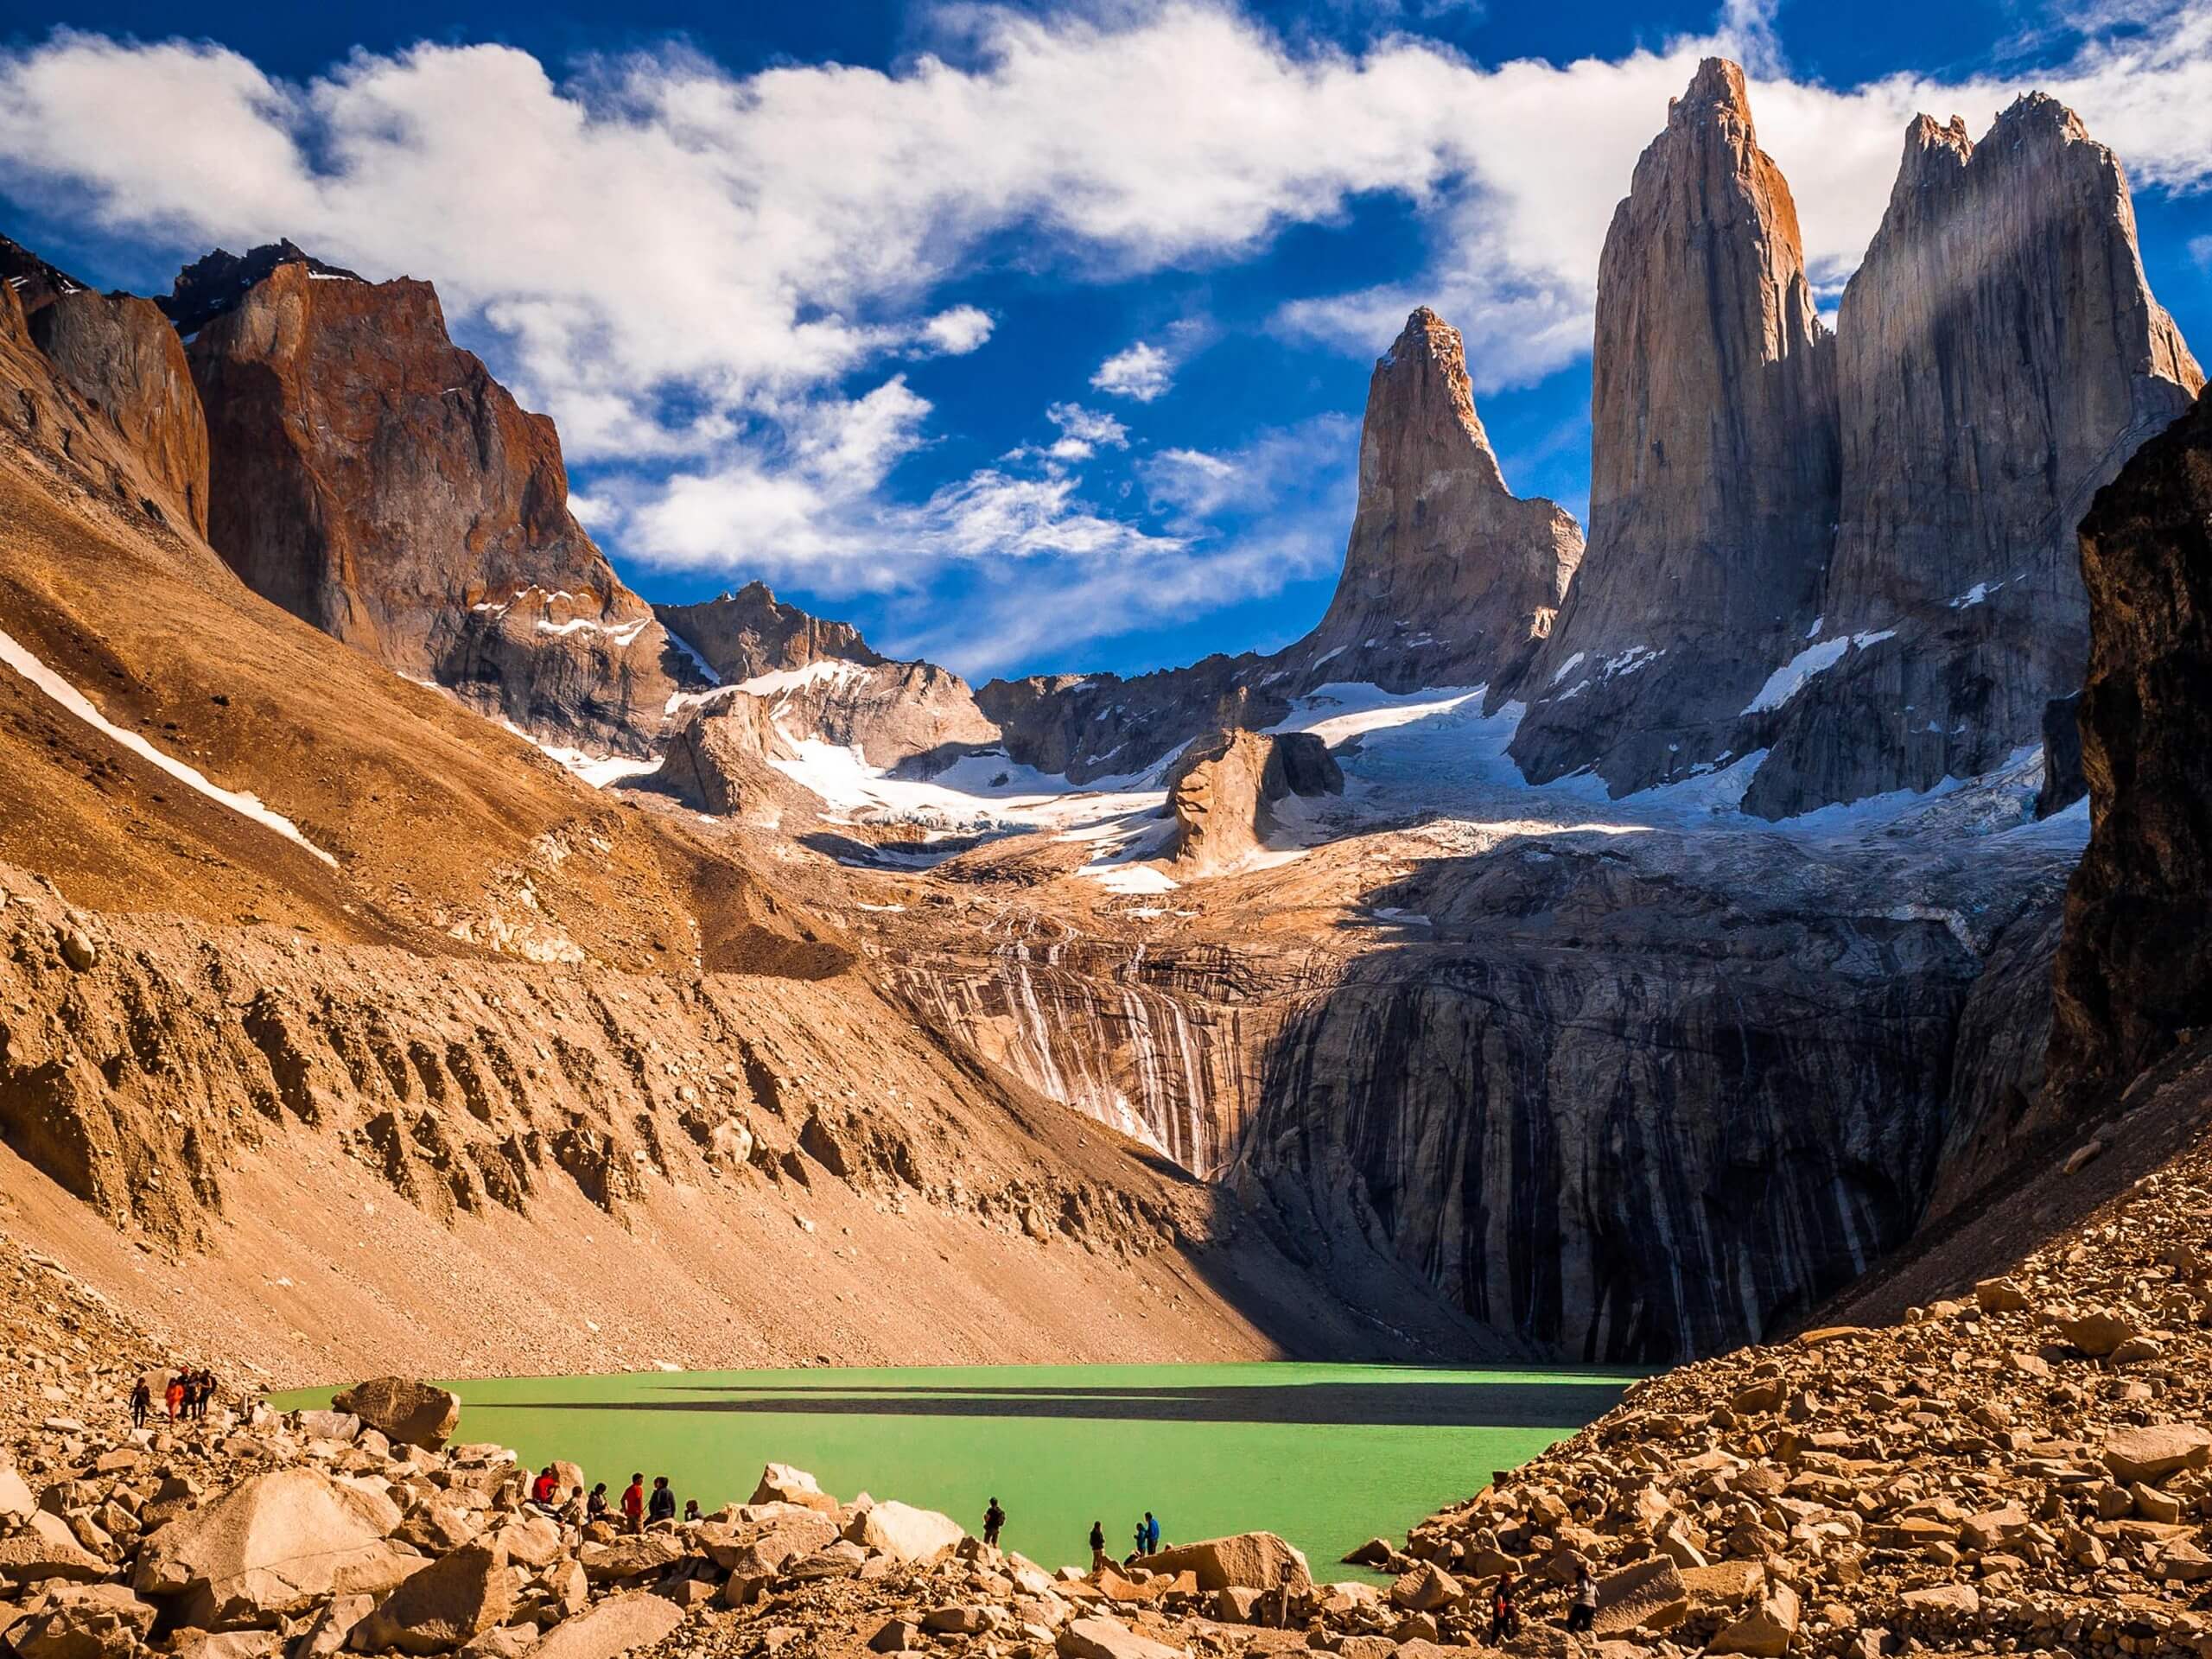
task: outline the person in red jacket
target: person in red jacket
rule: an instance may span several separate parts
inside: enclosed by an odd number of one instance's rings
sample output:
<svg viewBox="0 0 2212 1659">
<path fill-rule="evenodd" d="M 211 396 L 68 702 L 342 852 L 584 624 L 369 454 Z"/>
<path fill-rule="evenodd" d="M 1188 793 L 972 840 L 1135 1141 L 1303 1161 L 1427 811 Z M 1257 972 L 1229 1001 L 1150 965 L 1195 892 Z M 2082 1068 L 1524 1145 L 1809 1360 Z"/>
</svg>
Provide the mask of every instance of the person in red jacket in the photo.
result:
<svg viewBox="0 0 2212 1659">
<path fill-rule="evenodd" d="M 548 1465 L 533 1481 L 531 1490 L 531 1496 L 533 1502 L 550 1508 L 559 1494 L 558 1478 L 552 1465 Z"/>
<path fill-rule="evenodd" d="M 628 1530 L 632 1533 L 642 1532 L 645 1502 L 644 1474 L 633 1473 L 632 1482 L 622 1494 L 621 1503 Z"/>
</svg>

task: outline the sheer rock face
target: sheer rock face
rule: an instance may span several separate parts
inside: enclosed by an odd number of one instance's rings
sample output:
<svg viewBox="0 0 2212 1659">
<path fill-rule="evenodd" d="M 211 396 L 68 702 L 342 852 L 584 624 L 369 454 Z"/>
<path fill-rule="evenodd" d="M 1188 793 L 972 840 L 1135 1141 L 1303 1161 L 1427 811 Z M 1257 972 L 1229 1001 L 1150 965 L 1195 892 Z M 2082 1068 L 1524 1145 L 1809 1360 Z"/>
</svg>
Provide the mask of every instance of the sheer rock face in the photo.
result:
<svg viewBox="0 0 2212 1659">
<path fill-rule="evenodd" d="M 118 453 L 126 454 L 145 496 L 176 526 L 204 536 L 207 528 L 209 458 L 207 424 L 181 344 L 152 302 L 124 294 L 104 295 L 73 285 L 43 293 L 27 319 L 29 335 L 65 383 L 85 401 L 90 414 L 106 427 Z"/>
<path fill-rule="evenodd" d="M 2081 559 L 2090 604 L 2089 666 L 2081 705 L 2082 766 L 2089 787 L 2092 836 L 2069 893 L 2065 935 L 2056 968 L 2050 1077 L 2058 1099 L 2085 1103 L 2125 1086 L 2176 1046 L 2183 1033 L 2212 1020 L 2212 398 L 2201 395 L 2188 414 L 2143 447 L 2096 499 L 2080 531 Z"/>
<path fill-rule="evenodd" d="M 1570 515 L 1548 500 L 1511 495 L 1474 406 L 1460 334 L 1424 306 L 1411 314 L 1404 330 L 1372 372 L 1361 442 L 1358 501 L 1340 582 L 1318 628 L 1285 655 L 1332 679 L 1370 681 L 1396 691 L 1443 683 L 1500 683 L 1517 677 L 1550 625 L 1583 550 L 1580 528 Z"/>
<path fill-rule="evenodd" d="M 1593 362 L 1592 505 L 1590 548 L 1528 686 L 1529 709 L 1512 753 L 1535 782 L 1592 765 L 1617 795 L 1650 785 L 1729 747 L 1736 717 L 1813 619 L 1835 512 L 1838 475 L 1834 343 L 1815 316 L 1790 192 L 1774 163 L 1758 148 L 1740 69 L 1708 59 L 1637 163 L 1630 194 L 1615 212 L 1600 264 Z"/>
<path fill-rule="evenodd" d="M 1923 115 L 1911 126 L 1885 218 L 1841 302 L 1837 349 L 1842 442 L 1842 505 L 1822 608 L 1821 637 L 1878 636 L 1812 679 L 1745 747 L 1770 749 L 1745 804 L 1768 817 L 1989 771 L 2040 740 L 2046 705 L 2079 687 L 2088 650 L 2088 616 L 2073 533 L 2091 498 L 2143 441 L 2185 409 L 2203 376 L 2143 275 L 2127 185 L 2118 160 L 2055 99 L 2034 93 L 2012 105 L 1977 146 L 1956 117 L 1947 128 Z"/>
<path fill-rule="evenodd" d="M 407 278 L 376 285 L 286 260 L 198 333 L 188 352 L 207 414 L 212 451 L 211 542 L 255 591 L 404 674 L 443 685 L 473 704 L 526 728 L 626 753 L 645 753 L 674 691 L 700 677 L 568 512 L 566 474 L 551 420 L 523 410 L 474 355 L 453 346 L 433 288 Z"/>
<path fill-rule="evenodd" d="M 1263 848 L 1294 812 L 1289 801 L 1342 793 L 1344 775 L 1321 739 L 1309 733 L 1268 734 L 1242 729 L 1219 732 L 1193 742 L 1167 774 L 1167 807 L 1178 823 L 1169 859 L 1186 874 L 1205 874 L 1229 868 Z"/>
</svg>

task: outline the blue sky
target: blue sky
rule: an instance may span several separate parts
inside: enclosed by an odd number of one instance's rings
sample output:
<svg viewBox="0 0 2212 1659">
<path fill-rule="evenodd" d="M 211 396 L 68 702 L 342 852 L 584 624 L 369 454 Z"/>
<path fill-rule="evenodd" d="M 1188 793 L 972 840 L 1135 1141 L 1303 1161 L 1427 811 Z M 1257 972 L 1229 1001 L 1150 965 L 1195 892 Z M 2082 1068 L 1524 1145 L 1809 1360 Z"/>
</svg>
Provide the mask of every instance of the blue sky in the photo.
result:
<svg viewBox="0 0 2212 1659">
<path fill-rule="evenodd" d="M 1935 5 L 1490 3 L 1316 0 L 1298 6 L 763 4 L 210 6 L 0 4 L 0 226 L 90 281 L 152 292 L 197 252 L 285 236 L 369 275 L 435 280 L 457 336 L 562 427 L 581 511 L 632 584 L 654 598 L 695 598 L 750 579 L 971 674 L 1155 667 L 1294 639 L 1319 614 L 1343 554 L 1368 370 L 1414 302 L 1430 302 L 1466 333 L 1480 409 L 1515 489 L 1586 506 L 1589 302 L 1605 219 L 1696 56 L 1719 49 L 1746 61 L 1762 141 L 1792 181 L 1815 277 L 1828 308 L 1878 219 L 1910 113 L 1963 114 L 1974 132 L 2024 87 L 2056 92 L 2128 162 L 2152 285 L 2202 350 L 2212 334 L 2212 4 L 2138 0 Z"/>
</svg>

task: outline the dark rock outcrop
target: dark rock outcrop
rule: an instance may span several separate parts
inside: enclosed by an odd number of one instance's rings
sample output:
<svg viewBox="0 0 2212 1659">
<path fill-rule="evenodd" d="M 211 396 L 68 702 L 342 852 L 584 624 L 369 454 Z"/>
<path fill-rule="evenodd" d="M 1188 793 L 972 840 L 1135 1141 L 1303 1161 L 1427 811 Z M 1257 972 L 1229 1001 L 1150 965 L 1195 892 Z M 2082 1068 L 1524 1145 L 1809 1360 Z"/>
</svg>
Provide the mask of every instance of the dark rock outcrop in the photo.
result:
<svg viewBox="0 0 2212 1659">
<path fill-rule="evenodd" d="M 2142 442 L 2185 409 L 2203 378 L 2170 318 L 2152 296 L 2138 252 L 2129 189 L 2119 161 L 2060 103 L 2032 93 L 2005 110 L 1978 145 L 1956 118 L 1945 128 L 1923 115 L 1911 125 L 1885 217 L 1841 301 L 1837 352 L 1842 437 L 1841 505 L 1818 632 L 1821 641 L 1855 640 L 1737 747 L 1769 749 L 1745 806 L 1765 817 L 1991 772 L 2042 738 L 2046 704 L 2080 686 L 2089 623 L 2073 533 L 2090 499 Z"/>
<path fill-rule="evenodd" d="M 285 238 L 276 243 L 256 247 L 243 257 L 218 248 L 181 270 L 170 294 L 155 300 L 181 335 L 189 338 L 218 316 L 236 308 L 252 289 L 283 265 L 296 265 L 317 276 L 365 281 L 357 272 L 319 260 Z"/>
<path fill-rule="evenodd" d="M 628 753 L 646 753 L 679 689 L 704 682 L 568 511 L 566 474 L 552 421 L 523 410 L 474 355 L 453 346 L 432 287 L 407 278 L 375 285 L 298 259 L 284 259 L 198 332 L 188 352 L 207 415 L 212 454 L 209 540 L 256 592 L 407 676 L 447 687 L 467 702 L 531 731 Z M 197 290 L 219 280 L 186 274 L 177 302 L 193 316 L 206 308 Z"/>
<path fill-rule="evenodd" d="M 1288 825 L 1289 802 L 1342 793 L 1344 775 L 1320 738 L 1306 733 L 1269 734 L 1241 729 L 1217 733 L 1192 743 L 1166 775 L 1167 808 L 1178 824 L 1168 857 L 1185 874 L 1205 874 L 1229 868 L 1268 846 L 1272 836 Z"/>
<path fill-rule="evenodd" d="M 2194 1030 L 2212 1024 L 2212 396 L 2201 395 L 2187 414 L 2144 446 L 2096 498 L 2080 530 L 2082 569 L 2089 598 L 2090 660 L 2081 705 L 2082 764 L 2091 801 L 2092 836 L 2068 895 L 2065 935 L 2055 969 L 2056 1006 L 2050 1058 L 2052 1090 L 2060 1103 L 2087 1103 L 2125 1087 Z"/>
<path fill-rule="evenodd" d="M 1614 214 L 1600 264 L 1594 350 L 1590 546 L 1523 693 L 1529 708 L 1511 753 L 1535 782 L 1593 766 L 1616 796 L 1659 782 L 1730 750 L 1738 716 L 1813 618 L 1836 509 L 1838 472 L 1834 343 L 1815 315 L 1789 188 L 1757 143 L 1740 69 L 1707 59 L 1637 164 L 1630 193 Z"/>
<path fill-rule="evenodd" d="M 2080 726 L 2080 692 L 2053 699 L 2046 705 L 2043 726 L 2045 778 L 2036 801 L 2035 815 L 2037 819 L 2048 818 L 2087 796 L 2088 784 L 2082 771 L 2082 744 Z"/>
<path fill-rule="evenodd" d="M 0 283 L 13 290 L 18 302 L 25 314 L 35 313 L 60 296 L 86 290 L 88 286 L 9 238 L 0 235 Z"/>
</svg>

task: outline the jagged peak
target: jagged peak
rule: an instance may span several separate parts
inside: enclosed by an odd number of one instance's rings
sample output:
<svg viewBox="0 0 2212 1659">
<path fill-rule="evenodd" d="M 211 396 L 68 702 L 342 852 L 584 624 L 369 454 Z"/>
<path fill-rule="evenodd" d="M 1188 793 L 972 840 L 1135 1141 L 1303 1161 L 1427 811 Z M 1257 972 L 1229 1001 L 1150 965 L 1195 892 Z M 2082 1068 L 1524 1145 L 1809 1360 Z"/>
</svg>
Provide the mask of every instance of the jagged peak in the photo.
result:
<svg viewBox="0 0 2212 1659">
<path fill-rule="evenodd" d="M 1983 144 L 2002 138 L 2019 139 L 2032 136 L 2054 137 L 2063 142 L 2084 142 L 2090 138 L 2086 126 L 2077 113 L 2062 101 L 2041 91 L 2033 91 L 2022 94 L 1997 116 Z"/>
<path fill-rule="evenodd" d="M 1393 407 L 1402 416 L 1409 398 L 1429 423 L 1455 425 L 1477 451 L 1476 468 L 1500 493 L 1507 491 L 1502 473 L 1474 404 L 1461 334 L 1425 304 L 1414 309 L 1392 348 L 1377 360 L 1369 394 L 1369 419 L 1371 423 L 1386 407 Z"/>
<path fill-rule="evenodd" d="M 1734 118 L 1748 130 L 1752 124 L 1745 73 L 1740 67 L 1732 60 L 1717 56 L 1704 59 L 1684 92 L 1669 102 L 1669 126 L 1687 127 L 1693 124 L 1707 124 L 1721 119 Z"/>
<path fill-rule="evenodd" d="M 219 247 L 181 270 L 168 295 L 154 300 L 181 334 L 191 335 L 213 319 L 235 308 L 255 286 L 286 267 L 303 267 L 312 275 L 365 283 L 359 272 L 330 264 L 306 251 L 287 237 L 254 247 L 244 257 Z"/>
</svg>

